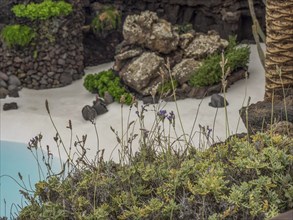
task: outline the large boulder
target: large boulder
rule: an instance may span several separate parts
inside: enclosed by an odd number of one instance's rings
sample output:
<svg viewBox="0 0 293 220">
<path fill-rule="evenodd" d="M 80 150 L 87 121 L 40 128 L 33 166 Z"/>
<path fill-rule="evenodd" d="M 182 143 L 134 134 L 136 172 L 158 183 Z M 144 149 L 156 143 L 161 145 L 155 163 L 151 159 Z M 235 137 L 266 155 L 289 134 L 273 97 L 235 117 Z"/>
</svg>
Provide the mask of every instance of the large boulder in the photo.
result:
<svg viewBox="0 0 293 220">
<path fill-rule="evenodd" d="M 184 49 L 184 53 L 186 57 L 191 58 L 200 59 L 212 54 L 216 52 L 226 48 L 228 45 L 228 41 L 224 39 L 221 39 L 219 35 L 215 32 L 213 31 L 209 31 L 208 34 L 197 34 L 194 38 L 192 42 Z"/>
<path fill-rule="evenodd" d="M 178 82 L 178 83 L 182 85 L 183 84 L 189 80 L 192 74 L 194 74 L 196 70 L 200 67 L 201 62 L 193 59 L 191 58 L 187 59 L 183 59 L 181 62 L 174 66 L 174 67 L 172 70 L 172 75 Z"/>
<path fill-rule="evenodd" d="M 228 46 L 228 41 L 220 38 L 219 34 L 214 31 L 210 31 L 206 34 L 202 33 L 197 33 L 192 29 L 184 29 L 177 26 L 173 26 L 165 20 L 161 19 L 153 12 L 145 11 L 138 15 L 131 15 L 126 18 L 123 28 L 124 41 L 117 45 L 115 52 L 115 63 L 113 68 L 120 76 L 122 80 L 129 88 L 145 98 L 147 96 L 152 100 L 154 94 L 158 89 L 160 84 L 169 80 L 170 75 L 179 82 L 176 91 L 177 98 L 195 97 L 200 99 L 206 96 L 221 92 L 222 87 L 221 83 L 215 85 L 197 88 L 191 88 L 187 83 L 191 77 L 201 65 L 204 58 L 214 53 L 219 52 Z M 238 73 L 233 73 L 227 78 L 228 86 L 234 82 L 245 77 L 243 70 Z"/>
<path fill-rule="evenodd" d="M 189 33 L 184 33 L 180 35 L 179 47 L 183 49 L 186 49 L 193 40 L 195 35 L 195 33 L 187 32 Z"/>
<path fill-rule="evenodd" d="M 160 53 L 167 54 L 177 49 L 179 41 L 179 34 L 175 30 L 171 24 L 165 20 L 159 19 L 155 12 L 146 11 L 138 15 L 131 15 L 127 17 L 124 23 L 123 28 L 123 36 L 125 41 L 129 44 L 137 44 L 141 46 Z"/>
<path fill-rule="evenodd" d="M 143 49 L 141 48 L 131 48 L 125 47 L 127 48 L 121 48 L 118 53 L 115 57 L 115 63 L 113 69 L 116 71 L 120 71 L 123 66 L 130 60 L 142 54 L 143 53 Z"/>
<path fill-rule="evenodd" d="M 273 104 L 269 100 L 260 101 L 247 107 L 242 107 L 239 112 L 243 122 L 247 127 L 249 133 L 254 134 L 258 132 L 262 132 L 270 128 L 271 125 L 282 121 L 287 121 L 293 123 L 293 96 L 288 96 L 284 100 L 278 99 L 280 100 L 275 100 Z"/>
<path fill-rule="evenodd" d="M 162 81 L 162 77 L 168 78 L 168 75 L 165 66 L 164 59 L 153 52 L 144 52 L 143 54 L 134 60 L 128 65 L 123 68 L 120 72 L 120 76 L 126 85 L 127 85 L 133 89 L 137 92 L 142 95 L 150 95 L 151 89 L 158 85 Z"/>
</svg>

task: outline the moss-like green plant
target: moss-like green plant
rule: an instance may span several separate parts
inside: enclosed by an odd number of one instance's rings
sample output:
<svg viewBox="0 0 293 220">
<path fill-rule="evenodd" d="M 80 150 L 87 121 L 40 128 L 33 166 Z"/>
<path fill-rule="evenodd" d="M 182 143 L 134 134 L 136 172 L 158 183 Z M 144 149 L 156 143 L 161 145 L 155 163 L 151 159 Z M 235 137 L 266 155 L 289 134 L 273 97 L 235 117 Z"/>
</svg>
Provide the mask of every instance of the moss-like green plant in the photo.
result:
<svg viewBox="0 0 293 220">
<path fill-rule="evenodd" d="M 123 101 L 127 104 L 131 104 L 132 100 L 132 95 L 126 91 L 125 87 L 121 84 L 120 79 L 118 76 L 116 76 L 112 70 L 106 70 L 108 71 L 103 71 L 97 74 L 89 74 L 85 77 L 84 82 L 84 87 L 90 92 L 96 92 L 102 97 L 104 96 L 105 92 L 109 92 L 110 95 L 112 95 L 115 101 L 120 102 L 120 101 L 122 97 L 123 96 L 125 100 Z"/>
<path fill-rule="evenodd" d="M 14 14 L 18 17 L 23 18 L 27 18 L 31 20 L 46 20 L 52 17 L 64 16 L 69 15 L 72 11 L 72 5 L 63 1 L 44 0 L 43 2 L 39 3 L 19 4 L 12 7 L 12 10 Z"/>
<path fill-rule="evenodd" d="M 91 24 L 92 30 L 96 33 L 102 33 L 113 30 L 117 29 L 121 24 L 121 13 L 115 8 L 111 6 L 107 6 L 109 7 L 104 7 L 95 17 L 92 21 Z"/>
<path fill-rule="evenodd" d="M 17 24 L 15 25 L 8 25 L 3 28 L 1 32 L 1 37 L 6 44 L 10 47 L 17 46 L 21 46 L 23 47 L 28 45 L 33 39 L 36 35 L 34 31 L 29 27 L 25 25 L 21 25 Z"/>
<path fill-rule="evenodd" d="M 222 78 L 222 71 L 220 63 L 222 58 L 220 54 L 216 53 L 211 55 L 204 60 L 201 66 L 191 77 L 189 81 L 189 84 L 194 87 L 197 87 L 213 85 L 220 82 Z M 227 63 L 225 66 L 225 72 L 229 68 L 231 72 L 240 68 L 247 68 L 247 63 L 248 65 L 249 59 L 250 51 L 248 46 L 238 47 L 236 41 L 236 37 L 230 37 L 229 41 L 229 45 L 224 54 L 226 60 L 227 58 Z"/>
</svg>

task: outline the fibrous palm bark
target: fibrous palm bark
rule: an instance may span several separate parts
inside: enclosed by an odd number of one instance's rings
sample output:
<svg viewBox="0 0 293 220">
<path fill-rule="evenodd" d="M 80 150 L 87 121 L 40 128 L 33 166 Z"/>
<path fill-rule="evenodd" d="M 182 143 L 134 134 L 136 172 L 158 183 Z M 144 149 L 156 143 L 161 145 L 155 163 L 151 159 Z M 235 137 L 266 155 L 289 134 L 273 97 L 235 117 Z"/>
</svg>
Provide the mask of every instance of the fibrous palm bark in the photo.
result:
<svg viewBox="0 0 293 220">
<path fill-rule="evenodd" d="M 293 0 L 266 0 L 266 25 L 267 35 L 266 44 L 267 50 L 265 62 L 266 78 L 266 90 L 265 94 L 266 98 L 271 98 L 275 94 L 282 94 L 284 88 L 285 90 L 289 89 L 293 90 Z"/>
</svg>

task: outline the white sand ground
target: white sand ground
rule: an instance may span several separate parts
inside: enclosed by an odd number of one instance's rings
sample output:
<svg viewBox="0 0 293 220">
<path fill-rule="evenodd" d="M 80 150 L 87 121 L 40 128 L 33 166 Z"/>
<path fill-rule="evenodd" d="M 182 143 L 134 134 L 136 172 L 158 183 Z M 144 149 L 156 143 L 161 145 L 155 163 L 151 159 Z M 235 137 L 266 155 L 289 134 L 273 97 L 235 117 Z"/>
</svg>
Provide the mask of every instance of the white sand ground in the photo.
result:
<svg viewBox="0 0 293 220">
<path fill-rule="evenodd" d="M 73 126 L 73 137 L 80 136 L 84 134 L 88 134 L 87 147 L 90 149 L 88 153 L 89 158 L 93 158 L 95 154 L 97 145 L 96 137 L 94 128 L 92 124 L 82 118 L 81 111 L 84 105 L 91 104 L 95 97 L 83 88 L 83 80 L 77 80 L 71 85 L 61 88 L 45 90 L 38 90 L 22 89 L 20 92 L 20 98 L 8 98 L 1 100 L 0 129 L 0 139 L 2 140 L 26 143 L 33 137 L 39 133 L 43 134 L 43 146 L 49 145 L 51 150 L 56 157 L 57 155 L 57 149 L 52 137 L 56 134 L 45 108 L 45 100 L 48 100 L 53 119 L 67 147 L 69 146 L 70 133 L 67 127 L 69 118 L 72 122 Z M 247 132 L 241 120 L 238 127 L 239 117 L 239 110 L 245 101 L 245 104 L 250 95 L 252 104 L 263 99 L 265 79 L 264 78 L 264 70 L 261 65 L 258 57 L 255 45 L 252 45 L 249 67 L 250 77 L 246 80 L 241 80 L 237 82 L 229 88 L 226 95 L 229 105 L 227 108 L 229 124 L 231 134 L 238 132 Z M 199 108 L 199 114 L 194 128 L 199 132 L 199 125 L 213 127 L 213 122 L 215 117 L 216 109 L 209 106 L 210 96 L 204 99 L 199 107 L 201 100 L 191 99 L 180 100 L 177 103 L 183 126 L 186 133 L 190 133 L 196 114 Z M 110 130 L 110 126 L 114 127 L 121 135 L 121 104 L 114 103 L 108 106 L 109 112 L 96 118 L 97 129 L 99 134 L 99 143 L 100 149 L 105 149 L 105 159 L 109 159 L 112 151 L 115 147 L 117 143 L 115 136 Z M 225 121 L 225 113 L 224 109 L 219 109 L 216 117 L 215 130 L 216 138 L 222 140 L 226 138 Z M 159 104 L 169 111 L 174 110 L 177 118 L 177 130 L 179 134 L 182 134 L 179 124 L 175 103 L 170 102 Z M 112 67 L 112 62 L 94 67 L 89 67 L 85 69 L 86 73 L 96 73 L 102 70 Z M 3 104 L 9 102 L 18 102 L 19 110 L 3 111 Z M 153 112 L 149 111 L 145 119 L 146 129 L 149 129 L 153 122 Z M 126 127 L 126 121 L 129 110 L 127 106 L 123 108 L 124 116 L 124 130 Z M 193 143 L 198 145 L 199 139 L 198 132 L 194 137 Z M 116 160 L 118 157 L 117 147 L 112 156 Z M 130 114 L 132 119 L 137 119 L 135 111 Z M 64 151 L 61 156 L 64 157 Z"/>
</svg>

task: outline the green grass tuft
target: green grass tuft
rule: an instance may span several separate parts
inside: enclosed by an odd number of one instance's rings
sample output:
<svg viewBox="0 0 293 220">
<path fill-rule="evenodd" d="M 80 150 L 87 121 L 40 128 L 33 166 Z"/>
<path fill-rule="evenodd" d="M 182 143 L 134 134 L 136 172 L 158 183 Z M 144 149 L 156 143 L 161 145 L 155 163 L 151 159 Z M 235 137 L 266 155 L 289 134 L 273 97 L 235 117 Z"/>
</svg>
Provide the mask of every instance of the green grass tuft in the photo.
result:
<svg viewBox="0 0 293 220">
<path fill-rule="evenodd" d="M 31 28 L 25 25 L 21 25 L 17 24 L 15 25 L 8 25 L 3 28 L 1 32 L 1 37 L 6 44 L 10 47 L 16 46 L 20 46 L 23 47 L 29 45 L 30 42 L 35 38 L 36 34 Z"/>
</svg>

